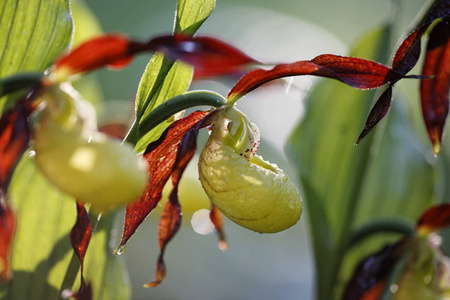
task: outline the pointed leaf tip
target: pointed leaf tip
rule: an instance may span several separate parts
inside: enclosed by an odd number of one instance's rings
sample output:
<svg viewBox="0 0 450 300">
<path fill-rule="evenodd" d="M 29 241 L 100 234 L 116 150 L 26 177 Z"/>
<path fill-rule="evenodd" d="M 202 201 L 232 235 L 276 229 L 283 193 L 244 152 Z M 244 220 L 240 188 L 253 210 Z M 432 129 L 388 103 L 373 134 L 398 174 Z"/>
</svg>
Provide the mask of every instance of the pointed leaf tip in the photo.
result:
<svg viewBox="0 0 450 300">
<path fill-rule="evenodd" d="M 356 145 L 358 145 L 367 134 L 371 132 L 371 131 L 385 116 L 389 110 L 392 100 L 392 84 L 386 90 L 380 97 L 370 112 L 363 130 L 359 136 Z"/>
</svg>

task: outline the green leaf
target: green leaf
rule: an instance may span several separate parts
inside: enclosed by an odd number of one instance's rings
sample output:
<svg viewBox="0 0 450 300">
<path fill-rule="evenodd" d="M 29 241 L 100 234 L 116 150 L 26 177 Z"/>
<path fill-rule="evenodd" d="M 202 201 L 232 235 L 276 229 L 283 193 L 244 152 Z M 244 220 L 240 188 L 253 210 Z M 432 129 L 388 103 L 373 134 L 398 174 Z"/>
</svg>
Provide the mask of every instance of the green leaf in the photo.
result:
<svg viewBox="0 0 450 300">
<path fill-rule="evenodd" d="M 172 117 L 168 119 L 149 132 L 140 132 L 141 128 L 140 124 L 152 110 L 169 99 L 185 92 L 189 87 L 193 73 L 193 67 L 179 61 L 174 62 L 164 58 L 162 54 L 156 53 L 152 58 L 145 70 L 140 82 L 136 98 L 136 120 L 127 138 L 128 141 L 136 145 L 135 148 L 138 152 L 143 151 L 150 142 L 156 140 L 161 134 L 174 120 Z M 182 32 L 193 35 L 208 17 L 214 8 L 215 4 L 215 0 L 179 0 L 177 8 L 175 32 Z"/>
<path fill-rule="evenodd" d="M 353 267 L 360 254 L 355 251 L 346 256 L 349 239 L 353 231 L 378 217 L 400 216 L 413 219 L 419 215 L 425 207 L 435 200 L 434 187 L 435 172 L 432 166 L 426 161 L 423 152 L 415 146 L 420 143 L 417 137 L 409 130 L 411 121 L 407 115 L 401 113 L 402 109 L 395 102 L 387 117 L 389 121 L 382 121 L 373 133 L 368 136 L 358 146 L 354 145 L 374 99 L 375 91 L 357 91 L 337 82 L 325 80 L 316 87 L 306 102 L 306 114 L 290 138 L 287 148 L 288 155 L 296 164 L 303 191 L 310 222 L 317 273 L 317 299 L 332 299 L 339 296 L 338 290 L 342 265 L 345 258 L 347 272 Z M 380 29 L 367 36 L 357 44 L 351 56 L 364 57 L 381 62 L 386 55 L 387 43 L 389 37 L 387 29 Z M 386 239 L 384 235 L 370 245 L 370 251 Z"/>
<path fill-rule="evenodd" d="M 164 58 L 161 54 L 157 53 L 153 57 L 149 63 L 142 77 L 137 94 L 136 103 L 136 120 L 135 124 L 139 124 L 139 131 L 141 128 L 141 123 L 152 110 L 169 99 L 185 92 L 188 88 L 190 84 L 194 68 L 181 62 L 172 62 Z M 140 132 L 134 141 L 135 143 L 140 135 L 142 137 L 136 145 L 135 149 L 139 152 L 144 150 L 148 143 L 157 139 L 162 133 L 173 121 L 173 119 L 168 119 L 157 126 L 149 132 Z"/>
<path fill-rule="evenodd" d="M 71 37 L 73 27 L 72 20 L 69 8 L 69 0 L 28 1 L 26 0 L 4 0 L 0 4 L 0 78 L 24 72 L 33 72 L 44 71 L 54 60 L 60 53 L 68 47 Z M 2 99 L 0 102 L 0 111 L 6 100 Z"/>
<path fill-rule="evenodd" d="M 11 264 L 14 274 L 13 280 L 1 288 L 2 299 L 59 299 L 61 290 L 72 286 L 62 286 L 65 275 L 73 253 L 69 237 L 71 228 L 75 223 L 76 212 L 74 200 L 51 187 L 35 168 L 31 160 L 26 154 L 19 164 L 14 174 L 9 190 L 10 197 L 18 216 L 18 226 L 15 239 Z M 74 277 L 78 271 L 77 267 L 71 277 Z"/>
<path fill-rule="evenodd" d="M 71 289 L 75 280 L 79 281 L 79 262 L 72 249 L 70 242 L 70 231 L 75 223 L 76 217 L 75 199 L 60 192 L 44 179 L 26 154 L 19 164 L 14 174 L 10 189 L 10 196 L 19 216 L 17 232 L 13 249 L 12 268 L 15 276 L 8 284 L 0 288 L 0 299 L 60 299 L 62 291 L 66 289 Z M 94 299 L 129 299 L 130 290 L 126 273 L 119 257 L 112 254 L 112 249 L 109 247 L 115 213 L 103 217 L 100 221 L 90 243 L 85 260 L 85 277 L 88 283 L 92 284 Z M 72 289 L 77 292 L 79 282 Z"/>
<path fill-rule="evenodd" d="M 202 24 L 205 22 L 214 9 L 215 5 L 215 0 L 179 0 L 177 6 L 177 11 L 175 27 L 175 32 L 183 32 L 189 35 L 194 35 Z"/>
</svg>

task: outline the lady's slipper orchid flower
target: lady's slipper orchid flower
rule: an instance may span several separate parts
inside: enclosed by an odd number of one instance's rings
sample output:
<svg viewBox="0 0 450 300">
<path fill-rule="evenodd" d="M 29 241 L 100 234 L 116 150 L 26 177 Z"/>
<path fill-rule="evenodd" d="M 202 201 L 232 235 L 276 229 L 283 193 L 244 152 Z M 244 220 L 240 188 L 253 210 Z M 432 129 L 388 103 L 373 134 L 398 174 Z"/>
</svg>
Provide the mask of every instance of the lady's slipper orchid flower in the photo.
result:
<svg viewBox="0 0 450 300">
<path fill-rule="evenodd" d="M 140 157 L 136 155 L 132 147 L 110 138 L 96 130 L 94 111 L 86 101 L 82 100 L 78 94 L 66 84 L 48 87 L 38 99 L 43 107 L 35 113 L 37 119 L 32 138 L 32 147 L 35 162 L 39 169 L 49 181 L 68 194 L 73 196 L 81 202 L 90 203 L 93 210 L 98 213 L 134 200 L 143 190 L 147 181 L 146 163 Z"/>
<path fill-rule="evenodd" d="M 357 267 L 343 294 L 343 299 L 353 300 L 372 299 L 381 299 L 383 294 L 389 294 L 390 298 L 395 299 L 450 299 L 450 258 L 446 256 L 441 247 L 442 238 L 435 232 L 450 226 L 450 206 L 447 202 L 430 208 L 421 215 L 417 222 L 415 233 L 412 228 L 410 233 L 395 243 L 387 245 L 379 251 L 363 259 Z"/>
<path fill-rule="evenodd" d="M 282 231 L 294 225 L 300 218 L 302 211 L 302 202 L 299 194 L 287 175 L 277 166 L 264 161 L 261 157 L 255 154 L 259 144 L 259 132 L 255 125 L 249 122 L 246 116 L 232 106 L 221 111 L 215 123 L 210 136 L 201 154 L 199 161 L 199 175 L 203 187 L 213 204 L 226 216 L 240 226 L 262 233 L 270 233 Z"/>
</svg>

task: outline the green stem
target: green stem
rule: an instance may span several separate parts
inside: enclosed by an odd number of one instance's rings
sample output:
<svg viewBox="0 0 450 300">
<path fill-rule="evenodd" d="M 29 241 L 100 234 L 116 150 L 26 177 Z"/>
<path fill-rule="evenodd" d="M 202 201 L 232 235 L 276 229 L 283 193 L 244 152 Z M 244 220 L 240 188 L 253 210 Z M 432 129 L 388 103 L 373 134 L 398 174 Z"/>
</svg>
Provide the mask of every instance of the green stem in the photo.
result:
<svg viewBox="0 0 450 300">
<path fill-rule="evenodd" d="M 135 121 L 125 139 L 125 141 L 135 145 L 139 140 L 141 138 L 159 124 L 176 114 L 186 109 L 197 106 L 206 106 L 219 107 L 226 104 L 226 100 L 221 95 L 211 91 L 191 91 L 177 96 L 168 100 L 155 108 L 148 115 L 144 117 L 140 123 Z"/>
<path fill-rule="evenodd" d="M 350 233 L 349 238 L 347 244 L 345 248 L 346 251 L 364 239 L 375 234 L 384 233 L 395 233 L 405 235 L 415 235 L 415 229 L 411 222 L 404 221 L 399 219 L 389 218 L 381 218 L 368 222 Z"/>
<path fill-rule="evenodd" d="M 30 86 L 39 83 L 43 77 L 43 73 L 22 73 L 24 74 L 19 74 L 7 77 L 0 80 L 0 97 L 19 90 Z"/>
</svg>

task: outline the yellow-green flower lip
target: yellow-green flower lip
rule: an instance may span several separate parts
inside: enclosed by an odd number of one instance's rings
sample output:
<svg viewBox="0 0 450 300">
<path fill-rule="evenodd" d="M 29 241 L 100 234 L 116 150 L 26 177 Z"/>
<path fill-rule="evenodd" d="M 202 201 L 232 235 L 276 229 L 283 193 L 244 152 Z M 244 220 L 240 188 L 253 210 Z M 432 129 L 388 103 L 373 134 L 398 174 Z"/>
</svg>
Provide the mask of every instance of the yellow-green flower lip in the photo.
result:
<svg viewBox="0 0 450 300">
<path fill-rule="evenodd" d="M 223 111 L 216 122 L 209 138 L 200 156 L 199 163 L 199 175 L 204 189 L 212 202 L 223 214 L 236 223 L 251 230 L 262 233 L 272 233 L 282 231 L 296 224 L 302 214 L 302 202 L 299 193 L 285 172 L 276 165 L 265 161 L 258 155 L 252 155 L 249 159 L 237 151 L 231 144 L 232 139 L 243 143 L 244 136 L 240 140 L 228 130 L 234 126 L 240 128 L 242 124 L 228 124 L 236 121 L 237 111 L 243 122 L 247 122 L 245 115 L 235 109 L 231 108 Z M 253 134 L 248 131 L 243 130 L 242 133 Z"/>
</svg>

